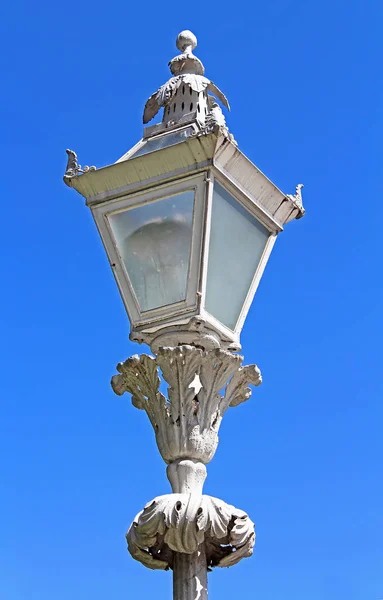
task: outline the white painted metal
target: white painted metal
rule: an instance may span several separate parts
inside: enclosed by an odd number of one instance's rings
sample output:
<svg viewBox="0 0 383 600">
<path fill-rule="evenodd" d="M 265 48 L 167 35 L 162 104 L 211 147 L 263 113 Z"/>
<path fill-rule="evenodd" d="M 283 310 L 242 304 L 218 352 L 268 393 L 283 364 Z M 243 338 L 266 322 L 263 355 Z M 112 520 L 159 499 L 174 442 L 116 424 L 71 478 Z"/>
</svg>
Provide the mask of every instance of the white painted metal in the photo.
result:
<svg viewBox="0 0 383 600">
<path fill-rule="evenodd" d="M 214 174 L 211 168 L 206 174 L 206 200 L 204 220 L 204 229 L 203 244 L 201 260 L 201 279 L 199 291 L 200 295 L 200 303 L 201 315 L 204 315 L 204 307 L 206 295 L 208 264 L 210 237 L 211 223 L 212 205 L 214 186 Z"/>
<path fill-rule="evenodd" d="M 243 327 L 244 322 L 251 305 L 259 284 L 277 237 L 276 232 L 270 236 L 266 245 L 261 259 L 259 263 L 256 271 L 251 285 L 245 301 L 243 305 L 242 310 L 238 319 L 235 329 L 235 334 L 239 337 Z"/>
<path fill-rule="evenodd" d="M 235 181 L 228 173 L 223 173 L 216 165 L 213 169 L 215 180 L 230 192 L 233 197 L 240 203 L 264 225 L 271 232 L 281 232 L 283 228 L 282 224 L 275 220 L 274 216 L 263 206 L 259 203 L 257 199 L 249 194 L 248 191 Z"/>
</svg>

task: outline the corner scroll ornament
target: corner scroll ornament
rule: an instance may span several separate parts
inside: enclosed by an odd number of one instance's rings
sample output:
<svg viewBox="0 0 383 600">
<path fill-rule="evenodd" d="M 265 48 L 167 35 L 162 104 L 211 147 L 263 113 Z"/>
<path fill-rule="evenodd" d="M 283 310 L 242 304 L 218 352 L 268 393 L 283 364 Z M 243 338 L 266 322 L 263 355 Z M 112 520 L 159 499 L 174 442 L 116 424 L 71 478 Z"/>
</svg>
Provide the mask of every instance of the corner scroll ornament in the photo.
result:
<svg viewBox="0 0 383 600">
<path fill-rule="evenodd" d="M 70 180 L 75 177 L 83 173 L 87 173 L 87 172 L 96 170 L 96 166 L 86 166 L 82 167 L 78 162 L 78 158 L 76 153 L 72 150 L 68 149 L 66 151 L 68 157 L 66 170 L 64 176 L 64 182 L 68 185 L 70 185 Z"/>
<path fill-rule="evenodd" d="M 167 464 L 180 459 L 187 458 L 206 464 L 213 458 L 218 444 L 218 432 L 224 414 L 228 407 L 234 407 L 250 398 L 251 390 L 248 385 L 258 386 L 262 381 L 260 370 L 256 365 L 242 366 L 243 357 L 221 349 L 206 351 L 193 346 L 184 345 L 176 347 L 160 348 L 155 359 L 148 355 L 134 356 L 117 366 L 119 374 L 112 377 L 111 385 L 116 394 L 121 395 L 127 392 L 132 393 L 132 402 L 135 407 L 146 411 L 155 432 L 157 444 L 162 457 Z M 167 398 L 159 391 L 160 383 L 158 367 L 161 369 L 164 380 L 169 384 Z"/>
<path fill-rule="evenodd" d="M 210 133 L 221 134 L 230 141 L 236 146 L 238 145 L 234 137 L 230 132 L 227 126 L 225 118 L 221 108 L 212 96 L 208 95 L 208 103 L 209 111 L 206 117 L 205 123 L 200 132 L 196 133 L 197 137 L 210 134 Z"/>
<path fill-rule="evenodd" d="M 302 189 L 305 185 L 300 183 L 296 187 L 296 191 L 294 195 L 287 194 L 287 198 L 288 198 L 292 201 L 304 212 L 302 196 Z"/>
</svg>

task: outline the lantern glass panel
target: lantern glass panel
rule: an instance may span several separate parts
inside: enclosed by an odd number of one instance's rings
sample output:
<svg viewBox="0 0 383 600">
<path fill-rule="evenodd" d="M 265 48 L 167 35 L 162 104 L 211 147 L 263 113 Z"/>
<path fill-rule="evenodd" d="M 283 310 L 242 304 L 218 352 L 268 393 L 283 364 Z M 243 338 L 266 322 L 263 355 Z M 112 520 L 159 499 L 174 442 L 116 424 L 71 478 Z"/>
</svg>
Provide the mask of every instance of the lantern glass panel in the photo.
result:
<svg viewBox="0 0 383 600">
<path fill-rule="evenodd" d="M 129 158 L 129 159 L 144 155 L 176 144 L 182 142 L 193 133 L 193 128 L 189 127 L 166 135 L 162 135 L 151 138 L 143 143 Z"/>
<path fill-rule="evenodd" d="M 128 275 L 140 308 L 142 312 L 186 300 L 191 247 L 194 200 L 194 190 L 188 190 L 181 193 L 159 200 L 108 215 L 109 223 L 116 243 L 117 249 Z"/>
<path fill-rule="evenodd" d="M 208 312 L 226 326 L 234 330 L 270 234 L 268 230 L 220 185 L 215 181 L 213 194 L 207 282 L 205 307 Z"/>
</svg>

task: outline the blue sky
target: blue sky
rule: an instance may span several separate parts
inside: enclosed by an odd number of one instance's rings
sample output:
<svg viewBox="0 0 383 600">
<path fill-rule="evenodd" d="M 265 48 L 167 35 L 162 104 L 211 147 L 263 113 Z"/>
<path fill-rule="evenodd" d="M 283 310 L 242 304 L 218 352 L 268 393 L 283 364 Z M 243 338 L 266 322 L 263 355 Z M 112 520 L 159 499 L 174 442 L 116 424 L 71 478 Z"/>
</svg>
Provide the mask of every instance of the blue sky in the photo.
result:
<svg viewBox="0 0 383 600">
<path fill-rule="evenodd" d="M 210 575 L 210 598 L 309 600 L 380 600 L 383 596 L 382 432 L 382 251 L 380 226 L 383 216 L 381 173 L 382 103 L 382 6 L 378 0 L 331 1 L 271 0 L 260 3 L 140 3 L 84 1 L 77 4 L 15 1 L 3 7 L 0 27 L 2 51 L 1 137 L 2 206 L 0 322 L 1 326 L 0 511 L 0 596 L 6 600 L 121 600 L 154 597 L 159 600 L 171 598 L 171 574 L 147 571 L 127 554 L 123 533 L 146 501 L 170 490 L 146 415 L 132 407 L 128 396 L 116 397 L 108 384 L 116 363 L 141 350 L 128 341 L 128 322 L 94 225 L 81 198 L 62 184 L 67 147 L 76 149 L 82 163 L 100 166 L 113 162 L 141 138 L 141 112 L 147 97 L 168 79 L 167 61 L 177 53 L 173 40 L 181 29 L 190 28 L 200 38 L 196 54 L 204 61 L 207 75 L 228 95 L 232 109 L 227 121 L 242 150 L 283 190 L 292 193 L 297 183 L 303 181 L 306 218 L 288 225 L 276 245 L 242 333 L 244 360 L 260 365 L 265 381 L 248 403 L 227 412 L 222 426 L 220 447 L 209 468 L 205 491 L 247 511 L 257 524 L 258 540 L 254 557 L 229 570 L 217 570 Z"/>
</svg>

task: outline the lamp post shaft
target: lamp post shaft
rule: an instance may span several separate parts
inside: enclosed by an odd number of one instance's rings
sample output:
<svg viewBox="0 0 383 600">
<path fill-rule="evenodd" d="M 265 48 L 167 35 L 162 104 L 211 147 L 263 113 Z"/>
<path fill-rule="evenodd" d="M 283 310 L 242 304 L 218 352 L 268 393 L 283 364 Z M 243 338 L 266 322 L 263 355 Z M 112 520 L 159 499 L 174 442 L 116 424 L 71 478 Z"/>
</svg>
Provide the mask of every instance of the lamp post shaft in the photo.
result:
<svg viewBox="0 0 383 600">
<path fill-rule="evenodd" d="M 196 552 L 192 554 L 186 554 L 178 553 L 174 554 L 173 575 L 173 600 L 207 600 L 208 596 L 207 583 L 207 567 L 206 554 L 204 544 L 201 544 Z"/>
</svg>

